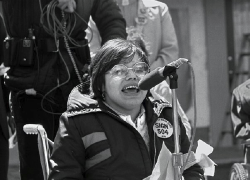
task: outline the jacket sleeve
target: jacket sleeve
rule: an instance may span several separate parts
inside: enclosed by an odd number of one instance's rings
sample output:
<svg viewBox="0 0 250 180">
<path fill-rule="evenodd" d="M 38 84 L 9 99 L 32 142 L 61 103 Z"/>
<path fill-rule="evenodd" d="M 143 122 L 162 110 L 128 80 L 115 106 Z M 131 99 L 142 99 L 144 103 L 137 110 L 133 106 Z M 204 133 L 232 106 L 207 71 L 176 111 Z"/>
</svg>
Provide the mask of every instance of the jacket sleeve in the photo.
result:
<svg viewBox="0 0 250 180">
<path fill-rule="evenodd" d="M 162 34 L 162 45 L 160 49 L 159 50 L 157 58 L 151 65 L 151 69 L 154 69 L 163 65 L 165 65 L 177 59 L 179 55 L 178 43 L 176 34 L 175 30 L 169 10 L 168 6 L 165 4 L 161 4 L 163 5 L 159 6 L 161 13 L 162 18 L 161 25 L 162 32 L 167 32 Z"/>
<path fill-rule="evenodd" d="M 246 82 L 234 89 L 231 100 L 231 117 L 234 129 L 235 136 L 238 138 L 247 139 L 249 139 L 250 137 L 250 132 L 249 134 L 250 128 L 250 92 L 249 90 L 250 82 L 249 80 Z"/>
<path fill-rule="evenodd" d="M 183 174 L 185 180 L 205 180 L 204 173 L 204 171 L 200 165 L 196 164 L 194 164 L 194 165 L 184 171 Z M 185 128 L 182 122 L 180 120 L 181 137 L 181 151 L 183 154 L 188 153 L 189 148 L 190 144 L 190 142 L 188 136 L 187 136 Z"/>
<path fill-rule="evenodd" d="M 121 38 L 126 39 L 127 35 L 126 30 L 126 23 L 117 4 L 112 0 L 95 0 L 91 11 L 91 15 L 98 29 L 102 39 L 102 44 L 111 39 L 117 38 Z"/>
<path fill-rule="evenodd" d="M 55 138 L 54 145 L 50 161 L 51 167 L 52 165 L 50 176 L 49 174 L 49 179 L 52 180 L 68 180 L 75 179 L 82 180 L 84 179 L 83 175 L 84 169 L 85 159 L 85 149 L 73 119 L 68 119 L 66 115 L 62 115 L 60 118 L 60 123 L 59 128 L 57 134 Z"/>
</svg>

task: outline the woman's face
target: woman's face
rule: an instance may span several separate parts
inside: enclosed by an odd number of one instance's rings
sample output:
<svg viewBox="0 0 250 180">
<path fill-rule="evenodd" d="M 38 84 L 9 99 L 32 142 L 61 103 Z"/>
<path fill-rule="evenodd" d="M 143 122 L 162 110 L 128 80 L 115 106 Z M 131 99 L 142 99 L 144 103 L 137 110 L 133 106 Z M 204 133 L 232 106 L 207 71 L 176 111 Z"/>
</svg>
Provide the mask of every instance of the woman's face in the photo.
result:
<svg viewBox="0 0 250 180">
<path fill-rule="evenodd" d="M 121 76 L 121 74 L 117 75 L 117 73 L 112 73 L 113 68 L 105 74 L 105 85 L 104 89 L 105 93 L 105 102 L 112 107 L 121 112 L 123 112 L 123 110 L 130 110 L 136 107 L 140 107 L 141 104 L 145 97 L 146 97 L 147 91 L 140 90 L 138 86 L 138 83 L 141 78 L 136 75 L 132 69 L 129 69 L 127 74 L 125 75 L 127 76 Z M 131 62 L 127 63 L 119 63 L 124 65 L 128 68 L 132 68 L 135 64 L 139 65 L 139 66 L 144 64 L 143 62 L 139 61 L 139 56 L 136 54 Z M 140 73 L 140 71 L 137 72 Z"/>
</svg>

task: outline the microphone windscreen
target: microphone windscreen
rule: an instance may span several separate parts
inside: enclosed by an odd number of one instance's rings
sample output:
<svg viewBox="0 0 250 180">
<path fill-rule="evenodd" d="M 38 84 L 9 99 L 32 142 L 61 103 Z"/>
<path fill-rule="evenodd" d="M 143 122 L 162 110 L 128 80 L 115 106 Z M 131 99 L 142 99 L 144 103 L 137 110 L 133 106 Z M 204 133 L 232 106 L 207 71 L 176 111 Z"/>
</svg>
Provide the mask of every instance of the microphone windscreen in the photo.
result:
<svg viewBox="0 0 250 180">
<path fill-rule="evenodd" d="M 139 82 L 139 88 L 142 90 L 149 90 L 156 85 L 160 83 L 164 80 L 166 79 L 162 76 L 160 74 L 158 70 L 160 69 L 158 68 L 149 73 L 144 76 Z"/>
</svg>

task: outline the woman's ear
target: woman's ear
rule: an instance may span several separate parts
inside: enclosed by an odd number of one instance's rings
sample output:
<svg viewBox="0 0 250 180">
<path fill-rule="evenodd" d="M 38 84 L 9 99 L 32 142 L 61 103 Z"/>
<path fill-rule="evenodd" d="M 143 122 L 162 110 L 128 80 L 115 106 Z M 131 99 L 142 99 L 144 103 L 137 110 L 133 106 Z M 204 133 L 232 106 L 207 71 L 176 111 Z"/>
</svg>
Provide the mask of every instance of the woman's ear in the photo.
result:
<svg viewBox="0 0 250 180">
<path fill-rule="evenodd" d="M 103 82 L 102 87 L 102 92 L 101 90 L 102 93 L 101 94 L 104 101 L 105 101 L 105 86 Z"/>
<path fill-rule="evenodd" d="M 105 84 L 103 82 L 101 91 L 104 92 L 105 92 Z"/>
</svg>

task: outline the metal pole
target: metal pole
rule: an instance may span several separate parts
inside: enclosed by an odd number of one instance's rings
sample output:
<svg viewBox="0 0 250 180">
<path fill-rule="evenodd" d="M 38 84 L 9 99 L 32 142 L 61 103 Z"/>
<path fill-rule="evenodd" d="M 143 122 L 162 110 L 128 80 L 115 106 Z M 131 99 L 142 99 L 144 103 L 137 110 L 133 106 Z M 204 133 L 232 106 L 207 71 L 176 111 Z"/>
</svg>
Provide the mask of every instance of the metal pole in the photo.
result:
<svg viewBox="0 0 250 180">
<path fill-rule="evenodd" d="M 179 140 L 180 136 L 180 132 L 178 118 L 177 102 L 176 93 L 175 89 L 177 88 L 177 82 L 178 76 L 175 72 L 175 74 L 171 74 L 169 77 L 170 79 L 170 88 L 172 92 L 172 97 L 173 115 L 172 115 L 174 127 L 173 126 L 174 132 L 174 138 L 175 146 L 175 150 L 173 154 L 173 158 L 174 176 L 174 180 L 181 180 L 181 176 L 182 176 L 181 172 L 181 168 L 183 165 L 182 153 L 180 153 L 180 144 Z"/>
</svg>

